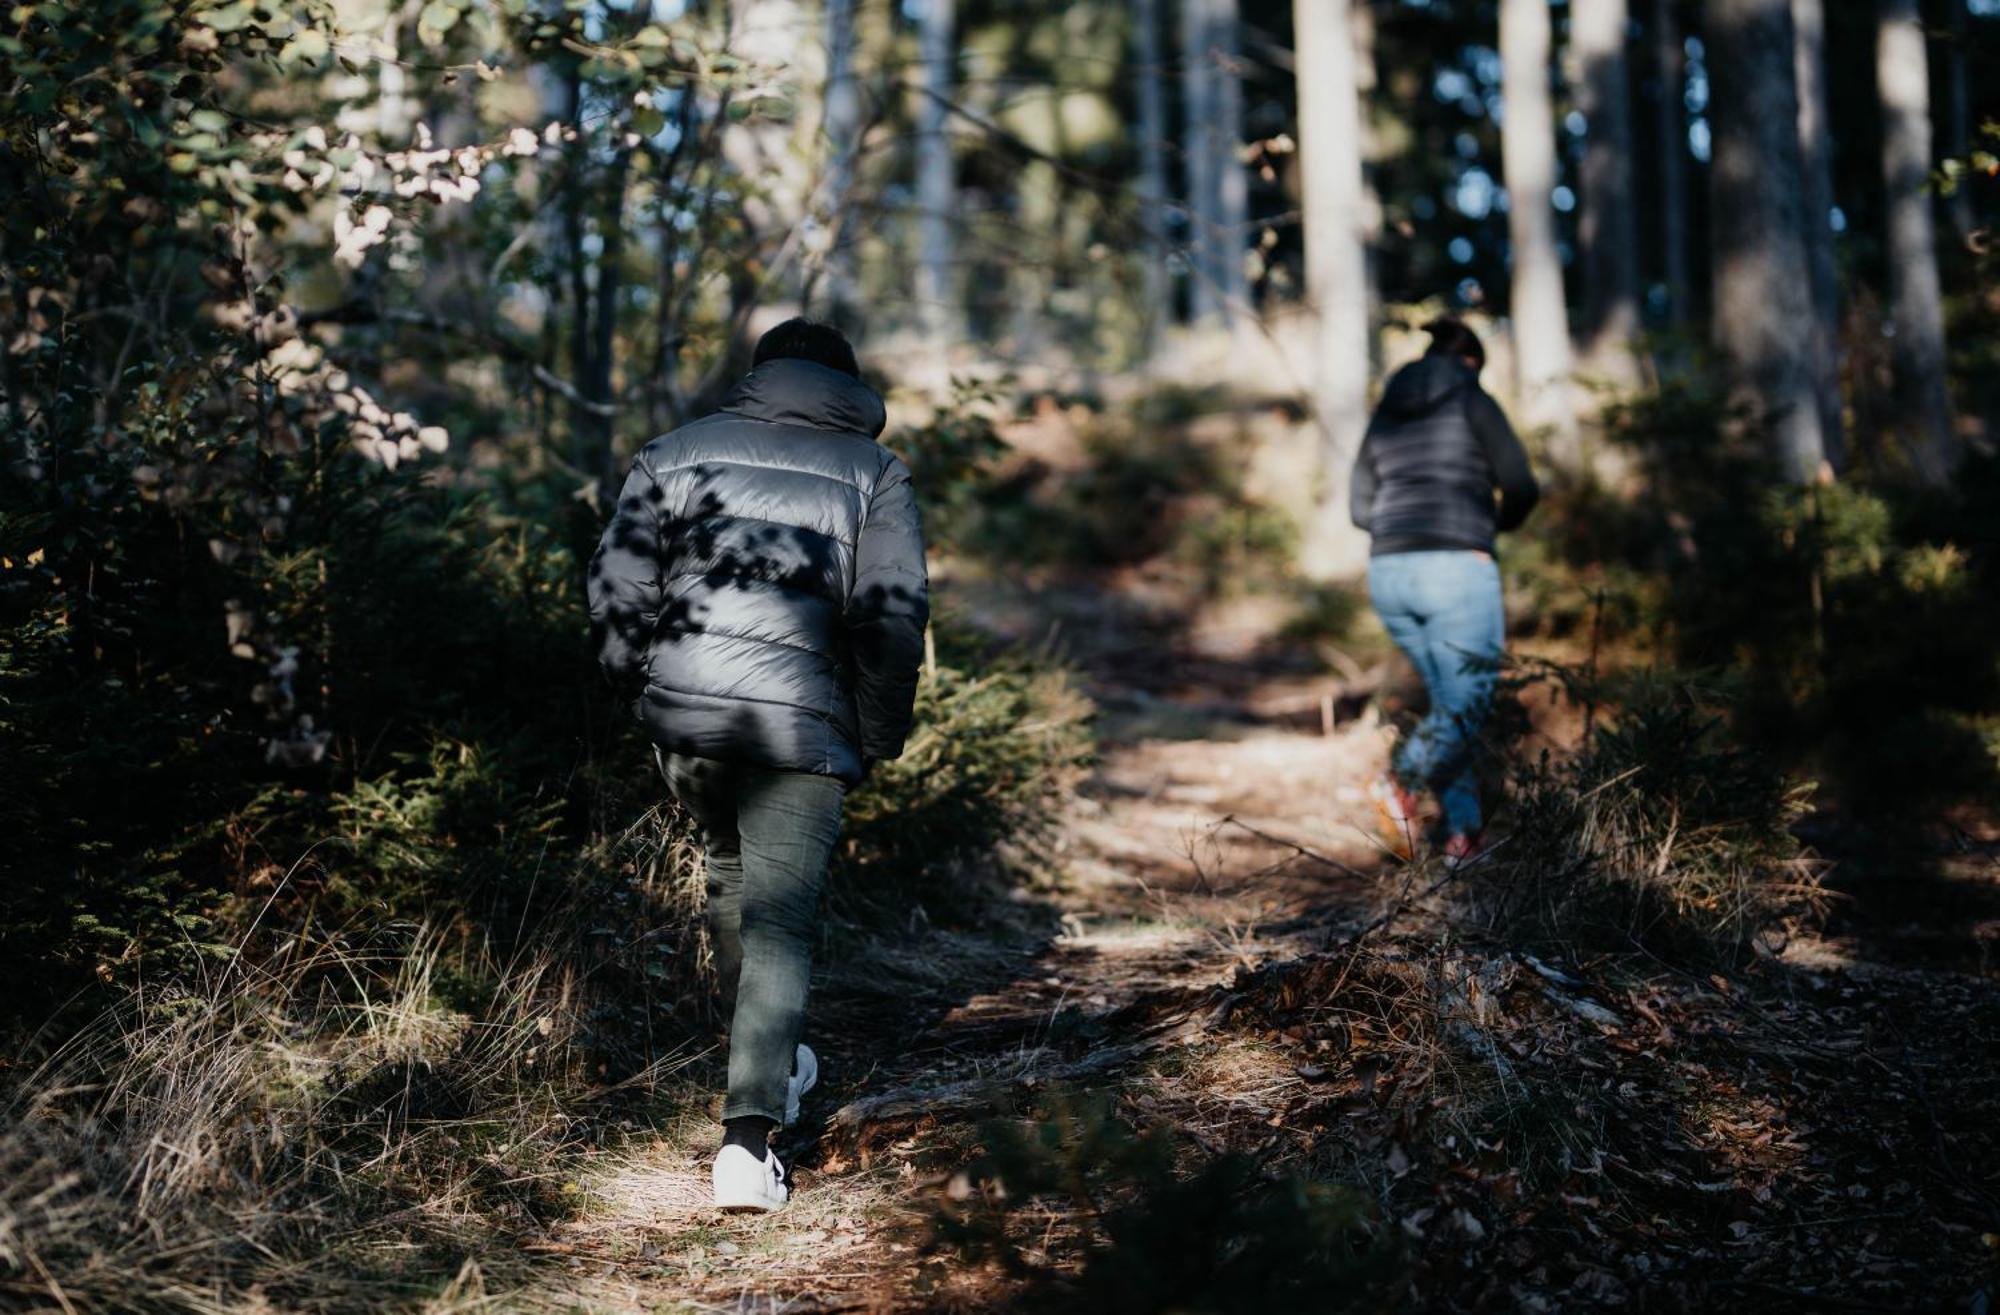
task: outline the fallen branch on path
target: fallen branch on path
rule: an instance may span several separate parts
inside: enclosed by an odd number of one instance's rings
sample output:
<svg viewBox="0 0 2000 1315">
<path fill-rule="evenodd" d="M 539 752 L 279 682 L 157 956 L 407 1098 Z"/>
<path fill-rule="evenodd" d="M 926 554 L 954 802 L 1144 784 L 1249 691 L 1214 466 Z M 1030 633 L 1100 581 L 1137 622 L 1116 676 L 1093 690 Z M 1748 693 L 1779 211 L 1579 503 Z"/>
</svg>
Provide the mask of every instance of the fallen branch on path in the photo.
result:
<svg viewBox="0 0 2000 1315">
<path fill-rule="evenodd" d="M 1330 940 L 1321 948 L 1329 950 L 1350 946 L 1362 938 L 1386 927 L 1416 904 L 1438 893 L 1461 877 L 1482 865 L 1507 844 L 1511 837 L 1503 837 L 1470 860 L 1448 868 L 1445 873 L 1415 894 L 1401 898 L 1379 917 L 1353 932 L 1343 941 Z M 1263 841 L 1290 849 L 1295 855 L 1357 879 L 1373 881 L 1377 875 L 1365 872 L 1310 847 L 1256 827 L 1231 814 L 1222 818 L 1211 827 L 1211 834 L 1232 827 Z"/>
<path fill-rule="evenodd" d="M 1161 1038 L 1095 1051 L 1077 1060 L 1040 1070 L 1026 1068 L 1010 1076 L 969 1079 L 929 1088 L 913 1084 L 854 1100 L 837 1110 L 828 1122 L 831 1129 L 857 1136 L 864 1127 L 934 1117 L 948 1117 L 992 1110 L 1003 1104 L 1012 1088 L 1028 1088 L 1048 1082 L 1065 1082 L 1095 1076 L 1160 1048 L 1168 1038 Z"/>
<path fill-rule="evenodd" d="M 1044 1084 L 1073 1082 L 1102 1075 L 1172 1045 L 1186 1043 L 1206 1028 L 1192 1018 L 1195 1008 L 1211 994 L 1210 990 L 1153 993 L 1100 1018 L 1108 1025 L 1162 1008 L 1169 1012 L 1142 1028 L 1137 1041 L 1095 1050 L 1074 1060 L 1043 1068 L 1026 1065 L 1010 1075 L 969 1079 L 933 1086 L 910 1084 L 856 1099 L 838 1109 L 828 1121 L 829 1130 L 858 1136 L 865 1127 L 906 1122 L 929 1117 L 950 1117 L 990 1111 L 1004 1104 L 1017 1089 L 1030 1089 Z"/>
<path fill-rule="evenodd" d="M 1372 879 L 1371 875 L 1295 841 L 1268 832 L 1243 821 L 1232 813 L 1212 825 L 1211 833 L 1233 827 L 1261 840 L 1292 850 L 1296 856 L 1303 857 L 1346 875 L 1365 880 Z"/>
<path fill-rule="evenodd" d="M 1218 1028 L 1227 1022 L 1242 999 L 1271 974 L 1285 971 L 1312 957 L 1323 957 L 1357 947 L 1364 939 L 1386 929 L 1414 906 L 1435 895 L 1482 864 L 1506 842 L 1504 838 L 1471 860 L 1451 867 L 1421 890 L 1399 898 L 1374 919 L 1338 938 L 1330 928 L 1327 940 L 1312 954 L 1267 964 L 1248 975 L 1239 975 L 1238 981 L 1203 1015 L 1203 1029 Z M 1276 843 L 1291 844 L 1258 831 L 1232 817 L 1223 819 L 1219 826 L 1233 824 Z M 1352 872 L 1336 861 L 1302 846 L 1292 845 L 1306 856 Z"/>
</svg>

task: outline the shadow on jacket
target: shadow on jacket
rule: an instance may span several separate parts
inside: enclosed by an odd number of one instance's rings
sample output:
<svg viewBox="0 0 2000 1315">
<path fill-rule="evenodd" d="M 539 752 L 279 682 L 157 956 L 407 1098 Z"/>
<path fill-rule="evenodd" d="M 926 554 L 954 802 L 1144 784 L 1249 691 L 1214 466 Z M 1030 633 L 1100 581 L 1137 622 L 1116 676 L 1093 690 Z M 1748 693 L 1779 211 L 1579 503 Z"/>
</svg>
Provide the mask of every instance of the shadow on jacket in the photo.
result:
<svg viewBox="0 0 2000 1315">
<path fill-rule="evenodd" d="M 637 712 L 656 746 L 673 753 L 859 781 L 867 760 L 897 758 L 908 733 L 929 611 L 922 524 L 905 465 L 876 442 L 887 417 L 878 393 L 844 373 L 800 359 L 780 359 L 756 367 L 739 382 L 717 412 L 654 440 L 638 454 L 588 571 L 589 605 L 601 666 L 619 688 L 638 691 Z"/>
</svg>

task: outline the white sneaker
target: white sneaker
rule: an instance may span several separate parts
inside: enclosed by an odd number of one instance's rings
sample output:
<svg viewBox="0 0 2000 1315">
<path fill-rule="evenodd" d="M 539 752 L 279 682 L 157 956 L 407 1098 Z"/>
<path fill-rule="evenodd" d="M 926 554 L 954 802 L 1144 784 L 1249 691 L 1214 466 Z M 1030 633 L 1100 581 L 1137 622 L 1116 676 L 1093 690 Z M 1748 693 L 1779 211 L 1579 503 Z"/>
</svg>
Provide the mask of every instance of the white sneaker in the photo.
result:
<svg viewBox="0 0 2000 1315">
<path fill-rule="evenodd" d="M 767 1149 L 761 1163 L 750 1150 L 740 1146 L 729 1145 L 722 1148 L 712 1166 L 712 1186 L 715 1205 L 726 1211 L 744 1211 L 767 1212 L 777 1210 L 787 1203 L 789 1192 L 784 1180 L 784 1169 L 775 1153 Z"/>
<path fill-rule="evenodd" d="M 796 1048 L 794 1070 L 788 1082 L 784 1124 L 789 1127 L 798 1124 L 803 1097 L 816 1085 L 818 1078 L 818 1067 L 815 1054 L 808 1045 L 801 1043 Z"/>
</svg>

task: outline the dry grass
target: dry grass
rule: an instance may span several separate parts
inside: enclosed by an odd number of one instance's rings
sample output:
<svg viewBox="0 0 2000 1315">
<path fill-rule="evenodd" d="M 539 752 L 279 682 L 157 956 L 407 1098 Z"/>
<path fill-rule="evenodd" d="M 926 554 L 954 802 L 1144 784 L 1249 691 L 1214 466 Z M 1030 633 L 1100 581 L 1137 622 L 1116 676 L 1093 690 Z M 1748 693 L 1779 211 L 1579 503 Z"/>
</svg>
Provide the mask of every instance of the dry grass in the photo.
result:
<svg viewBox="0 0 2000 1315">
<path fill-rule="evenodd" d="M 709 1260 L 660 1268 L 660 1281 L 720 1282 L 739 1267 L 715 1256 L 760 1256 L 742 1236 L 704 1242 L 713 1065 L 690 1071 L 706 1054 L 712 979 L 699 848 L 685 818 L 661 806 L 624 830 L 542 856 L 509 849 L 507 889 L 486 909 L 456 890 L 439 897 L 434 918 L 399 921 L 425 902 L 431 842 L 394 810 L 367 819 L 370 855 L 393 851 L 406 895 L 358 903 L 351 923 L 329 930 L 315 895 L 278 882 L 261 910 L 246 910 L 233 954 L 205 977 L 136 992 L 10 1078 L 0 1148 L 0 1304 L 58 1311 L 218 1312 L 630 1308 L 570 1262 L 599 1255 L 613 1234 L 612 1262 L 627 1267 L 706 1248 Z M 864 1015 L 950 999 L 965 976 L 1004 972 L 1023 952 L 1026 916 L 1006 901 L 1005 852 L 1033 855 L 1059 790 L 1074 777 L 1086 704 L 1057 678 L 1030 673 L 929 690 L 934 721 L 968 722 L 975 733 L 927 749 L 935 769 L 915 784 L 885 771 L 866 801 L 843 875 L 869 878 L 829 910 L 831 948 L 855 951 L 845 976 L 850 1008 Z M 813 1262 L 803 1236 L 855 1234 L 857 1179 L 820 1189 L 808 1182 L 785 1221 L 754 1234 L 785 1265 Z M 920 953 L 878 932 L 904 889 L 927 875 L 931 910 L 985 932 L 929 927 Z M 331 875 L 343 890 L 388 885 L 361 860 Z M 941 881 L 933 862 L 968 878 Z"/>
<path fill-rule="evenodd" d="M 1567 955 L 1638 951 L 1684 965 L 1729 966 L 1779 946 L 1794 931 L 1814 925 L 1826 907 L 1819 880 L 1825 866 L 1791 834 L 1812 793 L 1730 734 L 1712 693 L 1669 672 L 1628 675 L 1609 708 L 1591 706 L 1582 743 L 1571 753 L 1512 763 L 1510 801 L 1499 828 L 1507 837 L 1456 890 L 1477 921 L 1524 947 Z"/>
<path fill-rule="evenodd" d="M 521 1246 L 573 1212 L 583 1198 L 578 1166 L 620 1139 L 650 1102 L 671 1097 L 689 1051 L 670 1048 L 619 1081 L 607 1081 L 592 1038 L 593 1012 L 632 978 L 632 958 L 669 942 L 698 948 L 685 838 L 651 817 L 615 841 L 606 852 L 633 855 L 634 896 L 656 912 L 651 935 L 611 949 L 590 950 L 591 890 L 557 903 L 521 940 L 538 952 L 498 962 L 459 928 L 421 926 L 401 937 L 372 933 L 373 949 L 355 950 L 356 936 L 281 934 L 196 983 L 143 991 L 76 1033 L 12 1086 L 0 1139 L 0 1292 L 11 1302 L 63 1311 L 118 1310 L 200 1313 L 280 1308 L 299 1311 L 476 1309 L 523 1264 Z M 476 1005 L 446 1006 L 468 978 L 483 985 Z M 667 959 L 697 971 L 694 954 Z"/>
</svg>

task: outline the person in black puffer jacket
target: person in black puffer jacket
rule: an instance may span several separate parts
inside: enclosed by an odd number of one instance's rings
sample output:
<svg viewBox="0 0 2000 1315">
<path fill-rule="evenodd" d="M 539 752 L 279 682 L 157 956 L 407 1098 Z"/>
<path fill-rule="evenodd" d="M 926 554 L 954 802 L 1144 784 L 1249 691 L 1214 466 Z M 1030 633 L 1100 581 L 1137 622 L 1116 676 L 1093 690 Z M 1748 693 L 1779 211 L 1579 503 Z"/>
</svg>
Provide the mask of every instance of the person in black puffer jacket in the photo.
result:
<svg viewBox="0 0 2000 1315">
<path fill-rule="evenodd" d="M 659 752 L 669 787 L 703 830 L 709 914 L 731 1036 L 724 1144 L 713 1169 L 715 1200 L 726 1209 L 774 1209 L 789 1194 L 769 1134 L 797 1117 L 799 1100 L 817 1078 L 817 1058 L 800 1043 L 818 904 L 847 789 L 862 780 L 873 761 L 899 757 L 909 729 L 929 610 L 924 539 L 908 469 L 876 441 L 887 419 L 881 396 L 861 381 L 852 348 L 836 329 L 795 318 L 763 335 L 751 368 L 714 413 L 650 442 L 638 455 L 588 571 L 589 606 L 601 664 L 614 685 L 636 695 L 635 712 Z"/>
<path fill-rule="evenodd" d="M 1358 454 L 1351 485 L 1351 512 L 1355 525 L 1371 533 L 1370 595 L 1384 626 L 1423 676 L 1432 704 L 1424 720 L 1398 744 L 1389 773 L 1375 787 L 1386 830 L 1399 847 L 1412 843 L 1418 790 L 1435 790 L 1443 804 L 1447 861 L 1462 862 L 1478 852 L 1483 823 L 1472 759 L 1479 728 L 1490 708 L 1497 667 L 1504 650 L 1504 616 L 1494 551 L 1496 534 L 1520 526 L 1540 494 L 1526 455 L 1503 413 L 1477 381 L 1486 354 L 1477 336 L 1461 322 L 1445 317 L 1425 326 L 1432 339 L 1426 356 L 1396 372 L 1388 383 Z"/>
</svg>

